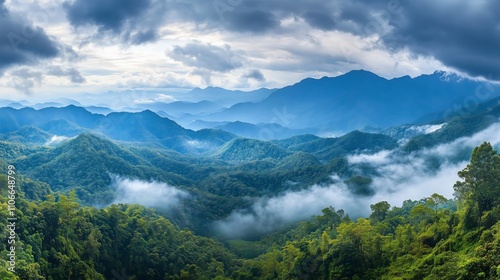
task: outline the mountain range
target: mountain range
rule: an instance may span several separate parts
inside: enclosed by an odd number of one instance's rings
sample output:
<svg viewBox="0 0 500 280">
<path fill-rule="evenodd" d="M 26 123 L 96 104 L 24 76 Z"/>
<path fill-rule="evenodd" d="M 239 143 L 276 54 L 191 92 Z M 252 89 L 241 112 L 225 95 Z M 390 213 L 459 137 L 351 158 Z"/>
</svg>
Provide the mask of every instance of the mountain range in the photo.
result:
<svg viewBox="0 0 500 280">
<path fill-rule="evenodd" d="M 296 84 L 276 90 L 267 98 L 260 102 L 254 103 L 250 102 L 237 104 L 223 111 L 204 117 L 204 121 L 237 121 L 255 123 L 277 123 L 286 127 L 296 129 L 315 128 L 325 132 L 346 132 L 368 126 L 384 128 L 407 123 L 412 123 L 424 117 L 431 118 L 441 118 L 449 108 L 461 107 L 468 102 L 473 106 L 493 98 L 500 94 L 500 88 L 496 85 L 488 84 L 463 78 L 456 75 L 440 71 L 434 73 L 413 78 L 407 76 L 391 79 L 385 79 L 365 70 L 358 70 L 336 77 L 324 77 L 320 79 L 305 79 Z"/>
<path fill-rule="evenodd" d="M 404 124 L 425 123 L 449 117 L 458 112 L 467 112 L 480 104 L 500 95 L 499 85 L 469 79 L 441 71 L 412 78 L 408 76 L 391 79 L 386 79 L 364 70 L 356 70 L 337 77 L 309 78 L 292 85 L 278 89 L 261 89 L 249 92 L 235 91 L 212 87 L 202 89 L 198 88 L 182 93 L 165 93 L 137 91 L 111 92 L 96 95 L 88 94 L 81 96 L 79 100 L 61 98 L 53 102 L 49 101 L 32 104 L 25 100 L 18 101 L 8 100 L 0 101 L 0 105 L 19 109 L 28 106 L 38 109 L 71 105 L 86 107 L 88 111 L 101 114 L 124 111 L 140 113 L 145 110 L 149 110 L 191 129 L 213 128 L 225 130 L 239 136 L 257 139 L 281 139 L 307 133 L 326 135 L 339 135 L 354 130 L 376 131 Z"/>
<path fill-rule="evenodd" d="M 167 118 L 163 118 L 149 110 L 143 111 L 138 113 L 114 112 L 107 115 L 94 114 L 81 107 L 71 105 L 63 108 L 50 107 L 37 110 L 30 108 L 15 109 L 11 108 L 0 108 L 0 133 L 14 133 L 21 130 L 18 134 L 27 126 L 37 127 L 45 132 L 58 136 L 73 137 L 85 131 L 99 134 L 118 141 L 140 143 L 166 147 L 182 152 L 204 152 L 207 148 L 219 146 L 236 136 L 230 133 L 219 130 L 202 130 L 196 131 L 185 129 L 173 121 Z"/>
</svg>

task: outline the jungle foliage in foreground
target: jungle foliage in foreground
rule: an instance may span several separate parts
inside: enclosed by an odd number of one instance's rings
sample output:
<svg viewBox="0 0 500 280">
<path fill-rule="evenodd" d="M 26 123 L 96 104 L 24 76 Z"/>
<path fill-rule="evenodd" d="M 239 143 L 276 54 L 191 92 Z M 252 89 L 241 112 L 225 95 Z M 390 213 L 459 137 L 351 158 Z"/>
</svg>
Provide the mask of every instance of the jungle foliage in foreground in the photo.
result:
<svg viewBox="0 0 500 280">
<path fill-rule="evenodd" d="M 196 236 L 188 230 L 181 230 L 165 218 L 148 209 L 135 205 L 113 205 L 103 209 L 80 206 L 74 194 L 55 196 L 49 194 L 44 202 L 25 198 L 46 193 L 25 193 L 32 188 L 47 190 L 47 185 L 20 177 L 20 196 L 17 200 L 16 274 L 8 272 L 5 260 L 0 266 L 0 279 L 110 279 L 121 277 L 128 279 L 499 279 L 500 272 L 500 157 L 488 142 L 474 149 L 469 165 L 458 174 L 462 180 L 454 185 L 457 201 L 450 201 L 437 194 L 419 201 L 407 201 L 400 207 L 391 207 L 386 201 L 373 204 L 370 218 L 353 221 L 341 210 L 336 211 L 333 207 L 324 209 L 323 214 L 280 233 L 275 233 L 255 242 L 233 240 L 224 244 L 211 238 Z M 0 175 L 0 186 L 2 191 L 0 209 L 0 225 L 6 236 L 7 206 L 7 177 Z M 1 242 L 0 255 L 7 256 L 7 243 Z"/>
</svg>

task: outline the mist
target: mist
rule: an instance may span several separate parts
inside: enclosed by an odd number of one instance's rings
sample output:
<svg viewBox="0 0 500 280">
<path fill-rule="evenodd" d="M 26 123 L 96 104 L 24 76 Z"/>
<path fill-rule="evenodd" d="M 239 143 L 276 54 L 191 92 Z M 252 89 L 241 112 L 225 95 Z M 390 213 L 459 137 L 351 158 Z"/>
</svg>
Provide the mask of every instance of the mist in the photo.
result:
<svg viewBox="0 0 500 280">
<path fill-rule="evenodd" d="M 62 142 L 67 140 L 71 138 L 64 136 L 53 135 L 50 139 L 46 141 L 45 146 L 56 145 L 62 143 Z"/>
<path fill-rule="evenodd" d="M 145 181 L 127 178 L 115 175 L 112 175 L 112 182 L 111 187 L 116 190 L 116 197 L 113 203 L 138 204 L 148 207 L 164 209 L 169 209 L 178 205 L 180 201 L 187 198 L 191 195 L 187 192 L 171 186 L 165 183 L 153 181 Z"/>
<path fill-rule="evenodd" d="M 300 191 L 290 191 L 275 197 L 258 198 L 250 209 L 241 209 L 234 211 L 226 218 L 214 223 L 214 229 L 222 238 L 231 239 L 250 239 L 280 229 L 289 224 L 309 219 L 311 216 L 321 214 L 321 210 L 330 206 L 344 210 L 351 218 L 366 217 L 371 213 L 370 205 L 382 201 L 387 201 L 393 206 L 401 206 L 404 200 L 419 200 L 437 193 L 449 198 L 453 198 L 453 185 L 460 179 L 457 173 L 467 165 L 472 149 L 485 141 L 489 142 L 493 145 L 500 143 L 500 124 L 496 123 L 488 128 L 470 137 L 464 137 L 451 142 L 408 154 L 402 153 L 398 150 L 390 151 L 382 151 L 375 154 L 364 154 L 354 155 L 347 158 L 352 169 L 360 171 L 362 166 L 369 166 L 377 175 L 371 177 L 372 181 L 370 186 L 376 193 L 372 196 L 357 196 L 350 192 L 349 187 L 336 175 L 332 175 L 332 185 L 314 185 Z"/>
</svg>

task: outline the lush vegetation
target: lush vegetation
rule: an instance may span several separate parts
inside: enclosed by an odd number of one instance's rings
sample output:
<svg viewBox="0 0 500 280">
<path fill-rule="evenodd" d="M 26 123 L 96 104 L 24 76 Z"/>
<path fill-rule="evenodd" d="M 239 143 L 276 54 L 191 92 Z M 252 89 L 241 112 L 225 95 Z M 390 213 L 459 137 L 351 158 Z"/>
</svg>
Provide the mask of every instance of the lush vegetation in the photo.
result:
<svg viewBox="0 0 500 280">
<path fill-rule="evenodd" d="M 282 242 L 281 246 L 274 247 L 268 252 L 256 258 L 244 261 L 242 268 L 235 273 L 237 279 L 498 279 L 500 274 L 500 189 L 498 184 L 500 168 L 500 156 L 486 143 L 474 150 L 470 164 L 458 174 L 463 179 L 454 186 L 457 193 L 457 201 L 451 201 L 437 194 L 419 201 L 407 201 L 400 207 L 392 207 L 386 202 L 380 202 L 371 206 L 372 212 L 369 218 L 362 218 L 352 221 L 341 211 L 336 211 L 332 208 L 323 210 L 323 214 L 282 236 L 273 238 Z"/>
<path fill-rule="evenodd" d="M 91 134 L 82 134 L 55 147 L 36 148 L 32 146 L 24 146 L 20 143 L 5 145 L 5 152 L 0 151 L 19 170 L 27 176 L 48 183 L 54 191 L 66 193 L 70 190 L 75 190 L 81 203 L 85 205 L 108 205 L 115 199 L 115 190 L 111 187 L 112 181 L 110 174 L 121 175 L 146 181 L 154 180 L 172 185 L 196 194 L 197 199 L 188 201 L 175 213 L 170 212 L 168 217 L 178 224 L 188 227 L 197 233 L 207 232 L 209 223 L 223 218 L 235 209 L 250 206 L 253 202 L 247 198 L 257 199 L 265 195 L 272 196 L 288 190 L 299 190 L 315 184 L 329 183 L 331 174 L 340 174 L 355 194 L 368 195 L 373 192 L 366 184 L 366 179 L 354 176 L 344 158 L 335 158 L 321 161 L 310 153 L 279 147 L 287 142 L 274 143 L 245 139 L 235 139 L 230 141 L 215 153 L 204 157 L 183 154 L 163 148 L 118 145 L 114 142 Z M 334 137 L 334 142 L 330 148 L 324 142 L 319 149 L 345 154 L 345 150 L 357 151 L 353 145 Z M 364 133 L 355 133 L 362 140 L 373 135 Z M 18 156 L 25 151 L 28 156 Z M 310 141 L 306 136 L 302 141 Z"/>
<path fill-rule="evenodd" d="M 10 273 L 4 260 L 0 268 L 0 279 L 111 279 L 123 274 L 132 279 L 498 279 L 500 274 L 500 157 L 487 142 L 473 150 L 469 165 L 459 173 L 461 180 L 454 185 L 457 200 L 449 200 L 437 194 L 417 201 L 405 201 L 401 207 L 393 207 L 384 201 L 371 205 L 372 213 L 368 218 L 360 218 L 354 221 L 342 210 L 326 207 L 321 215 L 277 233 L 266 236 L 255 242 L 236 240 L 224 244 L 207 237 L 197 236 L 187 229 L 182 229 L 155 211 L 136 205 L 114 205 L 101 209 L 80 205 L 75 191 L 65 195 L 52 192 L 47 184 L 18 175 L 19 186 L 18 190 L 16 231 L 18 235 L 16 242 L 16 274 Z M 7 177 L 0 174 L 0 226 L 5 229 L 7 221 Z M 0 246 L 0 254 L 6 256 L 8 247 L 5 241 Z"/>
</svg>

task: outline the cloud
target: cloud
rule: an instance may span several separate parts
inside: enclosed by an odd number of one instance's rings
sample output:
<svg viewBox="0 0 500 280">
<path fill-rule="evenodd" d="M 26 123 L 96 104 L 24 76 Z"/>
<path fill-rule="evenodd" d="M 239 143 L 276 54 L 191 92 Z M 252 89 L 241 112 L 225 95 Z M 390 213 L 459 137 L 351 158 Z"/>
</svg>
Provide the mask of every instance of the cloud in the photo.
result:
<svg viewBox="0 0 500 280">
<path fill-rule="evenodd" d="M 322 12 L 311 11 L 304 13 L 303 17 L 311 26 L 324 30 L 332 30 L 336 26 L 336 22 L 332 14 L 326 13 L 328 12 Z"/>
<path fill-rule="evenodd" d="M 446 65 L 454 68 L 473 76 L 480 76 L 500 81 L 500 52 L 500 18 L 497 13 L 500 9 L 500 2 L 496 1 L 443 1 L 437 2 L 428 0 L 409 1 L 401 11 L 390 18 L 391 31 L 382 37 L 383 41 L 392 48 L 397 49 L 406 48 L 416 55 L 431 56 L 441 61 Z"/>
<path fill-rule="evenodd" d="M 200 42 L 193 42 L 182 47 L 177 45 L 169 54 L 171 58 L 182 63 L 187 66 L 194 67 L 200 69 L 222 72 L 228 72 L 242 66 L 243 57 L 239 54 L 231 50 L 230 46 L 228 45 L 221 47 L 210 44 L 203 44 Z"/>
<path fill-rule="evenodd" d="M 44 38 L 52 45 L 51 52 L 37 50 L 47 44 L 33 44 L 31 53 L 27 48 L 18 54 L 9 51 L 2 55 L 10 44 L 5 35 L 0 50 L 0 68 L 37 63 L 40 59 L 56 57 L 68 61 L 77 61 L 88 81 L 89 91 L 98 91 L 102 88 L 131 87 L 196 87 L 213 86 L 249 89 L 259 86 L 282 87 L 308 77 L 336 76 L 354 69 L 366 69 L 385 77 L 414 76 L 432 72 L 437 69 L 457 71 L 472 76 L 484 76 L 495 80 L 498 75 L 498 18 L 494 13 L 500 5 L 492 1 L 447 1 L 436 3 L 430 1 L 388 0 L 362 1 L 331 1 L 315 0 L 290 2 L 283 0 L 217 0 L 211 1 L 189 0 L 147 0 L 143 1 L 93 0 L 66 0 L 63 5 L 49 4 L 55 12 L 46 21 L 35 18 L 47 3 L 36 4 L 20 1 L 7 1 L 6 6 L 18 15 L 9 14 L 4 10 L 1 14 L 2 21 L 15 22 L 20 35 L 26 17 L 31 18 L 49 34 L 70 45 L 81 55 L 54 43 L 53 37 L 41 33 L 35 38 Z M 266 85 L 246 78 L 247 69 L 259 69 L 266 74 Z M 178 62 L 158 59 L 166 49 L 172 58 Z M 43 81 L 57 88 L 60 79 L 47 79 Z M 193 37 L 200 41 L 193 49 L 189 49 Z M 105 71 L 117 73 L 103 79 L 101 73 Z M 8 24 L 1 24 L 0 30 L 11 29 Z M 226 53 L 225 44 L 232 47 Z M 183 80 L 182 73 L 188 73 Z"/>
<path fill-rule="evenodd" d="M 143 98 L 141 99 L 137 99 L 133 101 L 133 103 L 138 104 L 151 104 L 155 102 L 154 100 L 147 98 Z"/>
<path fill-rule="evenodd" d="M 498 50 L 500 46 L 500 18 L 496 15 L 500 8 L 500 3 L 496 1 L 443 1 L 437 2 L 429 0 L 418 1 L 402 0 L 391 0 L 365 1 L 361 0 L 343 1 L 323 1 L 315 0 L 299 2 L 292 4 L 285 0 L 256 1 L 217 1 L 226 4 L 212 7 L 198 2 L 192 4 L 194 11 L 190 16 L 185 15 L 184 20 L 193 20 L 202 27 L 201 23 L 219 30 L 241 33 L 265 34 L 270 33 L 281 35 L 292 32 L 296 34 L 302 33 L 302 26 L 287 30 L 283 23 L 290 19 L 295 21 L 304 20 L 311 28 L 326 31 L 338 31 L 348 33 L 365 38 L 372 36 L 380 38 L 379 45 L 393 53 L 408 51 L 415 57 L 420 56 L 437 59 L 445 65 L 473 76 L 480 76 L 495 80 L 500 80 L 500 54 Z"/>
<path fill-rule="evenodd" d="M 156 94 L 156 98 L 155 100 L 159 102 L 171 102 L 176 101 L 176 98 L 174 96 L 166 94 Z"/>
<path fill-rule="evenodd" d="M 43 73 L 36 71 L 24 67 L 12 71 L 9 73 L 10 77 L 8 85 L 25 94 L 32 94 L 34 86 L 38 86 L 42 83 L 43 77 Z"/>
<path fill-rule="evenodd" d="M 442 123 L 442 124 L 433 125 L 429 125 L 413 126 L 408 129 L 411 132 L 409 133 L 413 132 L 417 134 L 428 134 L 436 131 L 442 128 L 445 124 L 446 123 Z"/>
<path fill-rule="evenodd" d="M 44 80 L 46 76 L 65 77 L 73 83 L 84 83 L 85 79 L 77 69 L 71 68 L 64 68 L 57 66 L 52 65 L 47 67 L 43 70 L 36 70 L 26 67 L 17 68 L 9 72 L 8 71 L 9 82 L 9 86 L 23 93 L 28 94 L 33 94 L 33 88 L 40 86 Z"/>
<path fill-rule="evenodd" d="M 363 154 L 353 155 L 349 157 L 349 162 L 352 164 L 366 163 L 377 164 L 385 164 L 389 162 L 390 160 L 389 156 L 393 153 L 392 152 L 387 150 L 383 150 L 374 154 Z"/>
<path fill-rule="evenodd" d="M 84 83 L 85 79 L 77 69 L 71 68 L 63 69 L 62 67 L 58 66 L 52 66 L 48 68 L 47 75 L 57 76 L 58 77 L 62 77 L 60 76 L 66 77 L 73 83 Z"/>
<path fill-rule="evenodd" d="M 279 20 L 270 12 L 263 10 L 253 10 L 241 8 L 234 11 L 226 16 L 228 20 L 228 24 L 226 26 L 228 30 L 242 32 L 261 33 L 266 32 L 275 28 L 279 26 Z"/>
<path fill-rule="evenodd" d="M 139 204 L 148 207 L 167 209 L 174 207 L 181 202 L 181 200 L 188 198 L 189 194 L 185 191 L 179 189 L 168 185 L 169 184 L 153 181 L 149 182 L 135 179 L 131 179 L 114 175 L 112 175 L 112 186 L 116 191 L 116 197 L 113 203 Z"/>
<path fill-rule="evenodd" d="M 449 143 L 439 145 L 433 148 L 423 150 L 409 154 L 405 154 L 398 151 L 382 151 L 376 154 L 364 155 L 355 155 L 348 157 L 349 165 L 355 170 L 364 165 L 371 166 L 377 175 L 372 177 L 371 188 L 375 191 L 375 195 L 368 197 L 362 197 L 354 195 L 346 184 L 336 176 L 331 177 L 335 183 L 328 185 L 314 185 L 304 190 L 287 192 L 275 197 L 267 198 L 257 198 L 250 209 L 242 209 L 233 211 L 228 217 L 214 223 L 214 228 L 223 238 L 252 238 L 281 228 L 290 223 L 308 219 L 313 215 L 321 214 L 321 210 L 332 205 L 337 209 L 344 209 L 352 218 L 362 216 L 367 217 L 370 213 L 370 205 L 382 201 L 387 201 L 393 206 L 401 206 L 403 201 L 409 199 L 418 200 L 436 193 L 443 195 L 448 198 L 453 198 L 453 185 L 459 179 L 457 172 L 467 165 L 469 159 L 464 159 L 464 155 L 470 155 L 471 150 L 485 141 L 489 141 L 496 146 L 500 143 L 500 123 L 496 123 L 490 127 L 470 137 L 461 138 Z"/>
<path fill-rule="evenodd" d="M 60 143 L 71 138 L 64 136 L 53 135 L 45 144 L 46 146 L 55 145 Z"/>
<path fill-rule="evenodd" d="M 341 183 L 325 187 L 315 185 L 306 190 L 295 192 L 289 192 L 277 197 L 267 198 L 259 198 L 250 209 L 244 210 L 237 210 L 231 213 L 226 219 L 215 222 L 214 227 L 217 233 L 223 237 L 231 239 L 248 238 L 264 234 L 278 229 L 290 223 L 302 220 L 309 218 L 313 215 L 320 213 L 322 209 L 331 205 L 338 205 L 338 208 L 347 201 L 351 201 L 355 198 L 345 189 L 348 187 Z"/>
<path fill-rule="evenodd" d="M 245 78 L 249 79 L 253 79 L 260 82 L 264 82 L 265 80 L 265 78 L 263 74 L 260 70 L 256 69 L 255 69 L 253 70 L 252 70 L 243 76 Z"/>
<path fill-rule="evenodd" d="M 4 1 L 0 1 L 0 72 L 12 66 L 19 65 L 32 65 L 37 63 L 42 59 L 55 58 L 59 53 L 57 43 L 45 33 L 44 29 L 33 25 L 30 21 L 22 16 L 10 13 L 4 5 Z"/>
<path fill-rule="evenodd" d="M 156 94 L 156 98 L 153 99 L 149 98 L 144 98 L 133 100 L 133 103 L 136 104 L 151 104 L 157 102 L 167 102 L 165 103 L 176 101 L 176 98 L 173 96 L 165 94 Z"/>
<path fill-rule="evenodd" d="M 382 201 L 387 201 L 393 206 L 401 206 L 402 202 L 408 199 L 418 200 L 437 192 L 451 199 L 453 192 L 453 184 L 458 180 L 457 172 L 464 167 L 465 163 L 444 165 L 436 172 L 429 172 L 424 166 L 408 164 L 404 165 L 388 165 L 379 171 L 391 172 L 374 179 L 372 185 L 376 192 L 374 196 L 368 197 L 361 197 L 353 194 L 347 185 L 337 179 L 337 183 L 326 186 L 315 185 L 299 192 L 288 192 L 280 196 L 269 198 L 260 198 L 252 205 L 251 209 L 234 211 L 226 218 L 214 223 L 214 229 L 221 237 L 230 239 L 253 238 L 282 228 L 288 224 L 309 219 L 311 216 L 321 214 L 321 210 L 332 205 L 337 209 L 344 209 L 351 218 L 366 217 L 370 214 L 370 205 Z"/>
<path fill-rule="evenodd" d="M 124 43 L 129 44 L 141 44 L 154 41 L 158 38 L 159 29 L 162 25 L 167 10 L 166 1 L 156 0 L 146 0 L 142 1 L 128 0 L 76 0 L 69 2 L 65 2 L 64 6 L 70 22 L 73 27 L 85 27 L 92 26 L 98 29 L 90 35 L 94 37 L 103 39 L 107 36 L 116 37 Z"/>
</svg>

